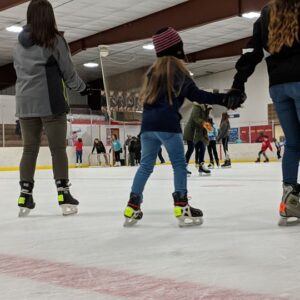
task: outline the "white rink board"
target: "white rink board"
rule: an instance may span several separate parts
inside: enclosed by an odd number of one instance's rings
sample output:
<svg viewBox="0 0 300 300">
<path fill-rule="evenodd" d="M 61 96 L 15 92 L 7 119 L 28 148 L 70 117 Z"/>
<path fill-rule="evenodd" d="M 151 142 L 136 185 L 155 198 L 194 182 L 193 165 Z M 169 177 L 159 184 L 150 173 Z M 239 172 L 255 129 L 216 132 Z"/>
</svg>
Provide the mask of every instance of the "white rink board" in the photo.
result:
<svg viewBox="0 0 300 300">
<path fill-rule="evenodd" d="M 71 169 L 72 192 L 80 201 L 80 214 L 74 217 L 62 218 L 56 202 L 56 194 L 51 171 L 36 171 L 36 187 L 34 195 L 37 207 L 27 219 L 17 219 L 18 172 L 0 172 L 1 203 L 0 218 L 0 283 L 1 299 L 30 299 L 34 300 L 47 299 L 176 299 L 299 299 L 300 290 L 299 279 L 300 253 L 299 227 L 281 228 L 277 227 L 279 202 L 281 195 L 281 168 L 279 163 L 254 164 L 234 164 L 232 169 L 214 171 L 210 178 L 199 177 L 194 174 L 189 180 L 189 190 L 192 197 L 191 204 L 204 210 L 205 217 L 203 226 L 196 228 L 178 228 L 172 213 L 172 171 L 170 166 L 158 166 L 148 183 L 144 196 L 144 218 L 136 228 L 122 228 L 123 213 L 136 167 L 100 169 Z"/>
</svg>

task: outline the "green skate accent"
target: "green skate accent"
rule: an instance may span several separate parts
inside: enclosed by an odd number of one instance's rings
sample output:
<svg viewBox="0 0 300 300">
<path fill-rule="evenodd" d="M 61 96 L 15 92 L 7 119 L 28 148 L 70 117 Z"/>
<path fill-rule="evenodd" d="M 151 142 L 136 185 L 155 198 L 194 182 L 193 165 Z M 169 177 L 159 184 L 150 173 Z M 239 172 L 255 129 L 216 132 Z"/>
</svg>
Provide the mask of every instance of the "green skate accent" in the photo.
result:
<svg viewBox="0 0 300 300">
<path fill-rule="evenodd" d="M 133 208 L 129 207 L 126 207 L 125 211 L 124 212 L 124 216 L 128 218 L 132 218 L 135 212 Z"/>
<path fill-rule="evenodd" d="M 175 207 L 174 210 L 174 214 L 176 218 L 183 216 L 182 215 L 182 208 L 180 207 Z"/>
<path fill-rule="evenodd" d="M 26 201 L 25 197 L 19 197 L 18 202 L 19 205 L 25 205 L 25 201 Z"/>
<path fill-rule="evenodd" d="M 64 202 L 64 195 L 60 194 L 62 195 L 58 195 L 58 202 L 60 203 Z"/>
</svg>

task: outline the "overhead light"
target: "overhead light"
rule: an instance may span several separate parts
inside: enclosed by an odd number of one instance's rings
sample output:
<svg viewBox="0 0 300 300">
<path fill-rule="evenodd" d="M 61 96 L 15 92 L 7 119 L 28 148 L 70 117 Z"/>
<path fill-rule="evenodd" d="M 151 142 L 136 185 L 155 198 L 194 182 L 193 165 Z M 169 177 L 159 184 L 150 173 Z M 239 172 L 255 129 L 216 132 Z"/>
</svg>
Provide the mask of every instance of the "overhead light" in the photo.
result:
<svg viewBox="0 0 300 300">
<path fill-rule="evenodd" d="M 150 44 L 147 44 L 143 45 L 143 49 L 148 50 L 154 50 L 155 47 L 154 46 L 151 42 Z"/>
<path fill-rule="evenodd" d="M 258 12 L 250 12 L 242 14 L 242 17 L 249 19 L 257 18 L 260 17 L 261 14 Z"/>
<path fill-rule="evenodd" d="M 10 32 L 19 33 L 23 30 L 23 27 L 14 25 L 13 26 L 7 27 L 6 30 Z"/>
<path fill-rule="evenodd" d="M 194 76 L 194 73 L 190 71 L 189 72 L 190 76 Z"/>
<path fill-rule="evenodd" d="M 86 63 L 85 62 L 84 67 L 89 68 L 96 68 L 100 65 L 98 63 L 88 62 L 90 63 Z"/>
</svg>

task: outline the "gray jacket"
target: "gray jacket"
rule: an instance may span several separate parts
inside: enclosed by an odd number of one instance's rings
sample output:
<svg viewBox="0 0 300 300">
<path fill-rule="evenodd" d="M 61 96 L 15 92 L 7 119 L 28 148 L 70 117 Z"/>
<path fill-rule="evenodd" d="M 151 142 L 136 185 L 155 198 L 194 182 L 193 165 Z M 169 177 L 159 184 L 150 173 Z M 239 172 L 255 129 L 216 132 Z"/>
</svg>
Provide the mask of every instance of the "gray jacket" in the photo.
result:
<svg viewBox="0 0 300 300">
<path fill-rule="evenodd" d="M 224 138 L 228 137 L 230 133 L 230 123 L 227 119 L 227 121 L 225 121 L 220 124 L 219 133 L 217 139 L 217 141 L 219 141 Z"/>
<path fill-rule="evenodd" d="M 25 26 L 18 38 L 19 41 L 14 52 L 14 66 L 17 75 L 16 90 L 16 117 L 42 117 L 56 114 L 67 113 L 69 109 L 66 96 L 66 87 L 73 90 L 80 92 L 86 88 L 85 84 L 78 75 L 71 60 L 69 49 L 65 41 L 61 36 L 57 35 L 57 40 L 54 50 L 35 45 L 31 38 L 30 26 Z"/>
</svg>

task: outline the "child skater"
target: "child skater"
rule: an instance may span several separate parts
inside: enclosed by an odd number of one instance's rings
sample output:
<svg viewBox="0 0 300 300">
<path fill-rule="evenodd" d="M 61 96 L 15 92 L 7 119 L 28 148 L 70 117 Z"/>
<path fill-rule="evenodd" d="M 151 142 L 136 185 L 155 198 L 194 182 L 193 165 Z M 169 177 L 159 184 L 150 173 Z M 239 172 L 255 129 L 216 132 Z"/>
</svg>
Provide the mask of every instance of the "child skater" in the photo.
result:
<svg viewBox="0 0 300 300">
<path fill-rule="evenodd" d="M 228 98 L 223 94 L 214 94 L 199 90 L 191 78 L 187 69 L 184 64 L 183 60 L 185 56 L 183 48 L 183 43 L 178 33 L 172 27 L 160 29 L 154 36 L 153 41 L 157 55 L 157 59 L 147 73 L 140 97 L 143 107 L 143 116 L 141 132 L 142 156 L 140 166 L 134 178 L 128 204 L 124 212 L 125 220 L 124 226 L 131 226 L 137 223 L 142 218 L 143 214 L 140 207 L 143 199 L 143 193 L 146 182 L 153 171 L 159 149 L 163 145 L 166 149 L 170 158 L 174 172 L 174 183 L 175 189 L 173 194 L 174 206 L 174 213 L 179 222 L 179 226 L 184 226 L 201 225 L 203 214 L 201 210 L 192 207 L 188 204 L 187 187 L 187 175 L 182 134 L 180 123 L 181 115 L 180 117 L 179 110 L 185 98 L 201 103 L 217 104 L 233 108 L 237 108 L 242 101 L 240 96 Z"/>
<path fill-rule="evenodd" d="M 261 151 L 258 153 L 258 157 L 256 161 L 254 162 L 259 163 L 260 161 L 261 156 L 262 154 L 265 158 L 264 162 L 267 163 L 269 162 L 269 159 L 267 155 L 266 156 L 266 152 L 269 148 L 272 152 L 273 150 L 273 149 L 270 141 L 268 136 L 264 135 L 263 135 L 261 139 L 262 143 L 261 147 Z"/>
<path fill-rule="evenodd" d="M 281 150 L 282 146 L 279 141 L 275 138 L 273 138 L 273 142 L 274 142 L 276 148 L 276 152 L 278 160 L 282 159 L 281 158 Z"/>
<path fill-rule="evenodd" d="M 81 167 L 82 162 L 83 146 L 83 142 L 81 138 L 78 138 L 78 139 L 75 144 L 76 156 L 76 167 Z"/>
</svg>

